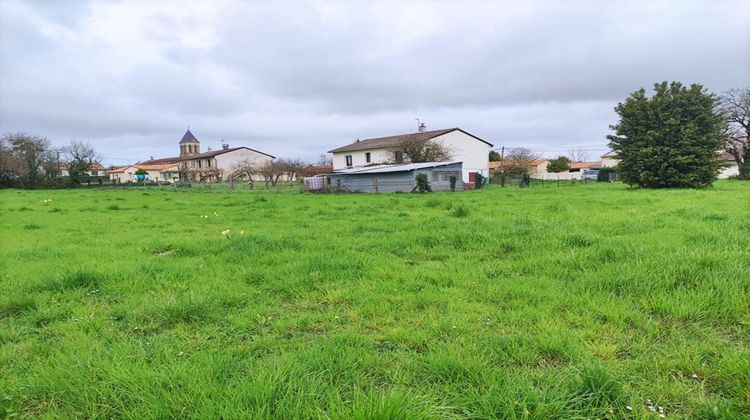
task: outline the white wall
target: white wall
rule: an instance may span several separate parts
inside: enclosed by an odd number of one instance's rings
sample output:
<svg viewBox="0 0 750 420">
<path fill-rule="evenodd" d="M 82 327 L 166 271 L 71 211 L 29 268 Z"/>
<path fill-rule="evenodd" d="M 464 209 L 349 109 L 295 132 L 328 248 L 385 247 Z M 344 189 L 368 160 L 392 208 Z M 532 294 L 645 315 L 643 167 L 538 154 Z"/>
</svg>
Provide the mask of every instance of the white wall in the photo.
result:
<svg viewBox="0 0 750 420">
<path fill-rule="evenodd" d="M 362 166 L 370 164 L 378 164 L 392 162 L 394 157 L 392 151 L 388 149 L 370 149 L 361 151 L 343 152 L 333 153 L 333 170 L 345 169 L 347 168 L 346 161 L 346 156 L 352 155 L 352 166 Z M 367 152 L 371 153 L 371 162 L 366 162 L 366 154 Z"/>
<path fill-rule="evenodd" d="M 247 160 L 259 164 L 272 160 L 272 157 L 246 149 L 239 149 L 226 153 L 220 154 L 214 157 L 216 165 L 216 168 L 222 171 L 231 171 L 235 165 Z"/>
<path fill-rule="evenodd" d="M 532 178 L 546 180 L 570 180 L 575 179 L 579 180 L 582 178 L 583 172 L 570 172 L 550 173 L 546 171 L 542 173 L 533 173 L 529 176 Z"/>
<path fill-rule="evenodd" d="M 718 176 L 719 179 L 725 179 L 730 177 L 739 175 L 739 168 L 737 164 L 736 163 L 729 166 L 728 166 L 721 171 Z"/>
<path fill-rule="evenodd" d="M 456 130 L 434 138 L 437 141 L 448 147 L 452 153 L 452 161 L 458 161 L 462 162 L 463 170 L 463 178 L 464 182 L 469 182 L 469 172 L 478 172 L 487 177 L 490 175 L 489 170 L 489 152 L 492 150 L 490 145 L 481 141 L 458 130 Z"/>
<path fill-rule="evenodd" d="M 616 166 L 619 162 L 619 161 L 620 160 L 609 157 L 603 157 L 601 160 L 602 167 L 612 167 Z"/>
</svg>

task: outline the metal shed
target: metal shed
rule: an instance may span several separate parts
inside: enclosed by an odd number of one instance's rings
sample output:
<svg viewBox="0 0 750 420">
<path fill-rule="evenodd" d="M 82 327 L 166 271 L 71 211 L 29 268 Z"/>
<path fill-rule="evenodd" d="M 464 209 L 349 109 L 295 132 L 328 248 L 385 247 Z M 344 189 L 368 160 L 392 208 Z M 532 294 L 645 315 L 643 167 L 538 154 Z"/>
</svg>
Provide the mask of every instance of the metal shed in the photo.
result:
<svg viewBox="0 0 750 420">
<path fill-rule="evenodd" d="M 415 178 L 418 173 L 426 173 L 433 191 L 450 191 L 450 176 L 456 176 L 456 190 L 463 190 L 462 176 L 462 162 L 426 162 L 424 163 L 417 163 L 393 165 L 380 165 L 365 167 L 350 168 L 336 171 L 331 174 L 331 187 L 353 192 L 411 192 L 416 184 Z"/>
</svg>

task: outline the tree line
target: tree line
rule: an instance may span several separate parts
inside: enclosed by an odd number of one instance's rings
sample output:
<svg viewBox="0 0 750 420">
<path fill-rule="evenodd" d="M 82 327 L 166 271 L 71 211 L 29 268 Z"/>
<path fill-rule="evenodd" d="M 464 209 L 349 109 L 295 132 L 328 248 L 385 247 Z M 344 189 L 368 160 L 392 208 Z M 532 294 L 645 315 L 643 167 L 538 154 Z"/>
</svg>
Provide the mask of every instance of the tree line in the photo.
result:
<svg viewBox="0 0 750 420">
<path fill-rule="evenodd" d="M 79 184 L 86 175 L 101 158 L 90 143 L 73 140 L 66 147 L 54 148 L 46 137 L 21 132 L 4 134 L 0 139 L 0 187 L 13 187 L 24 188 L 54 186 L 62 186 L 61 171 L 63 167 L 68 171 L 68 176 L 65 181 L 69 184 Z"/>
</svg>

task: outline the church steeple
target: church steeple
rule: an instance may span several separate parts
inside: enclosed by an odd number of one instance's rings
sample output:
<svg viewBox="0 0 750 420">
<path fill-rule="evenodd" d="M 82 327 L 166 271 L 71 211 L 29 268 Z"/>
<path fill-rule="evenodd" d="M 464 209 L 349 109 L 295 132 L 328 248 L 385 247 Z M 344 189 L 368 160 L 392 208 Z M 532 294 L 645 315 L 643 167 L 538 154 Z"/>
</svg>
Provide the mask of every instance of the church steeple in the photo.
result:
<svg viewBox="0 0 750 420">
<path fill-rule="evenodd" d="M 188 127 L 186 132 L 179 143 L 180 149 L 180 157 L 195 155 L 200 153 L 200 143 L 197 138 L 193 135 Z"/>
</svg>

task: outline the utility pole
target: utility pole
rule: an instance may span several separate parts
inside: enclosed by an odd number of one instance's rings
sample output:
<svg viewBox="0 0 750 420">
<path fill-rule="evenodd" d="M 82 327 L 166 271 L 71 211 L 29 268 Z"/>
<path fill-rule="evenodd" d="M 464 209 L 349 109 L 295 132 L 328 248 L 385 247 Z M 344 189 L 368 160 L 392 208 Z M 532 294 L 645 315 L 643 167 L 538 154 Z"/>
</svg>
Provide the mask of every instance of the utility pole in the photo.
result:
<svg viewBox="0 0 750 420">
<path fill-rule="evenodd" d="M 500 163 L 501 175 L 501 187 L 505 187 L 505 175 L 504 166 L 505 168 L 504 161 L 504 151 L 505 147 L 503 145 L 501 148 L 501 159 Z"/>
</svg>

